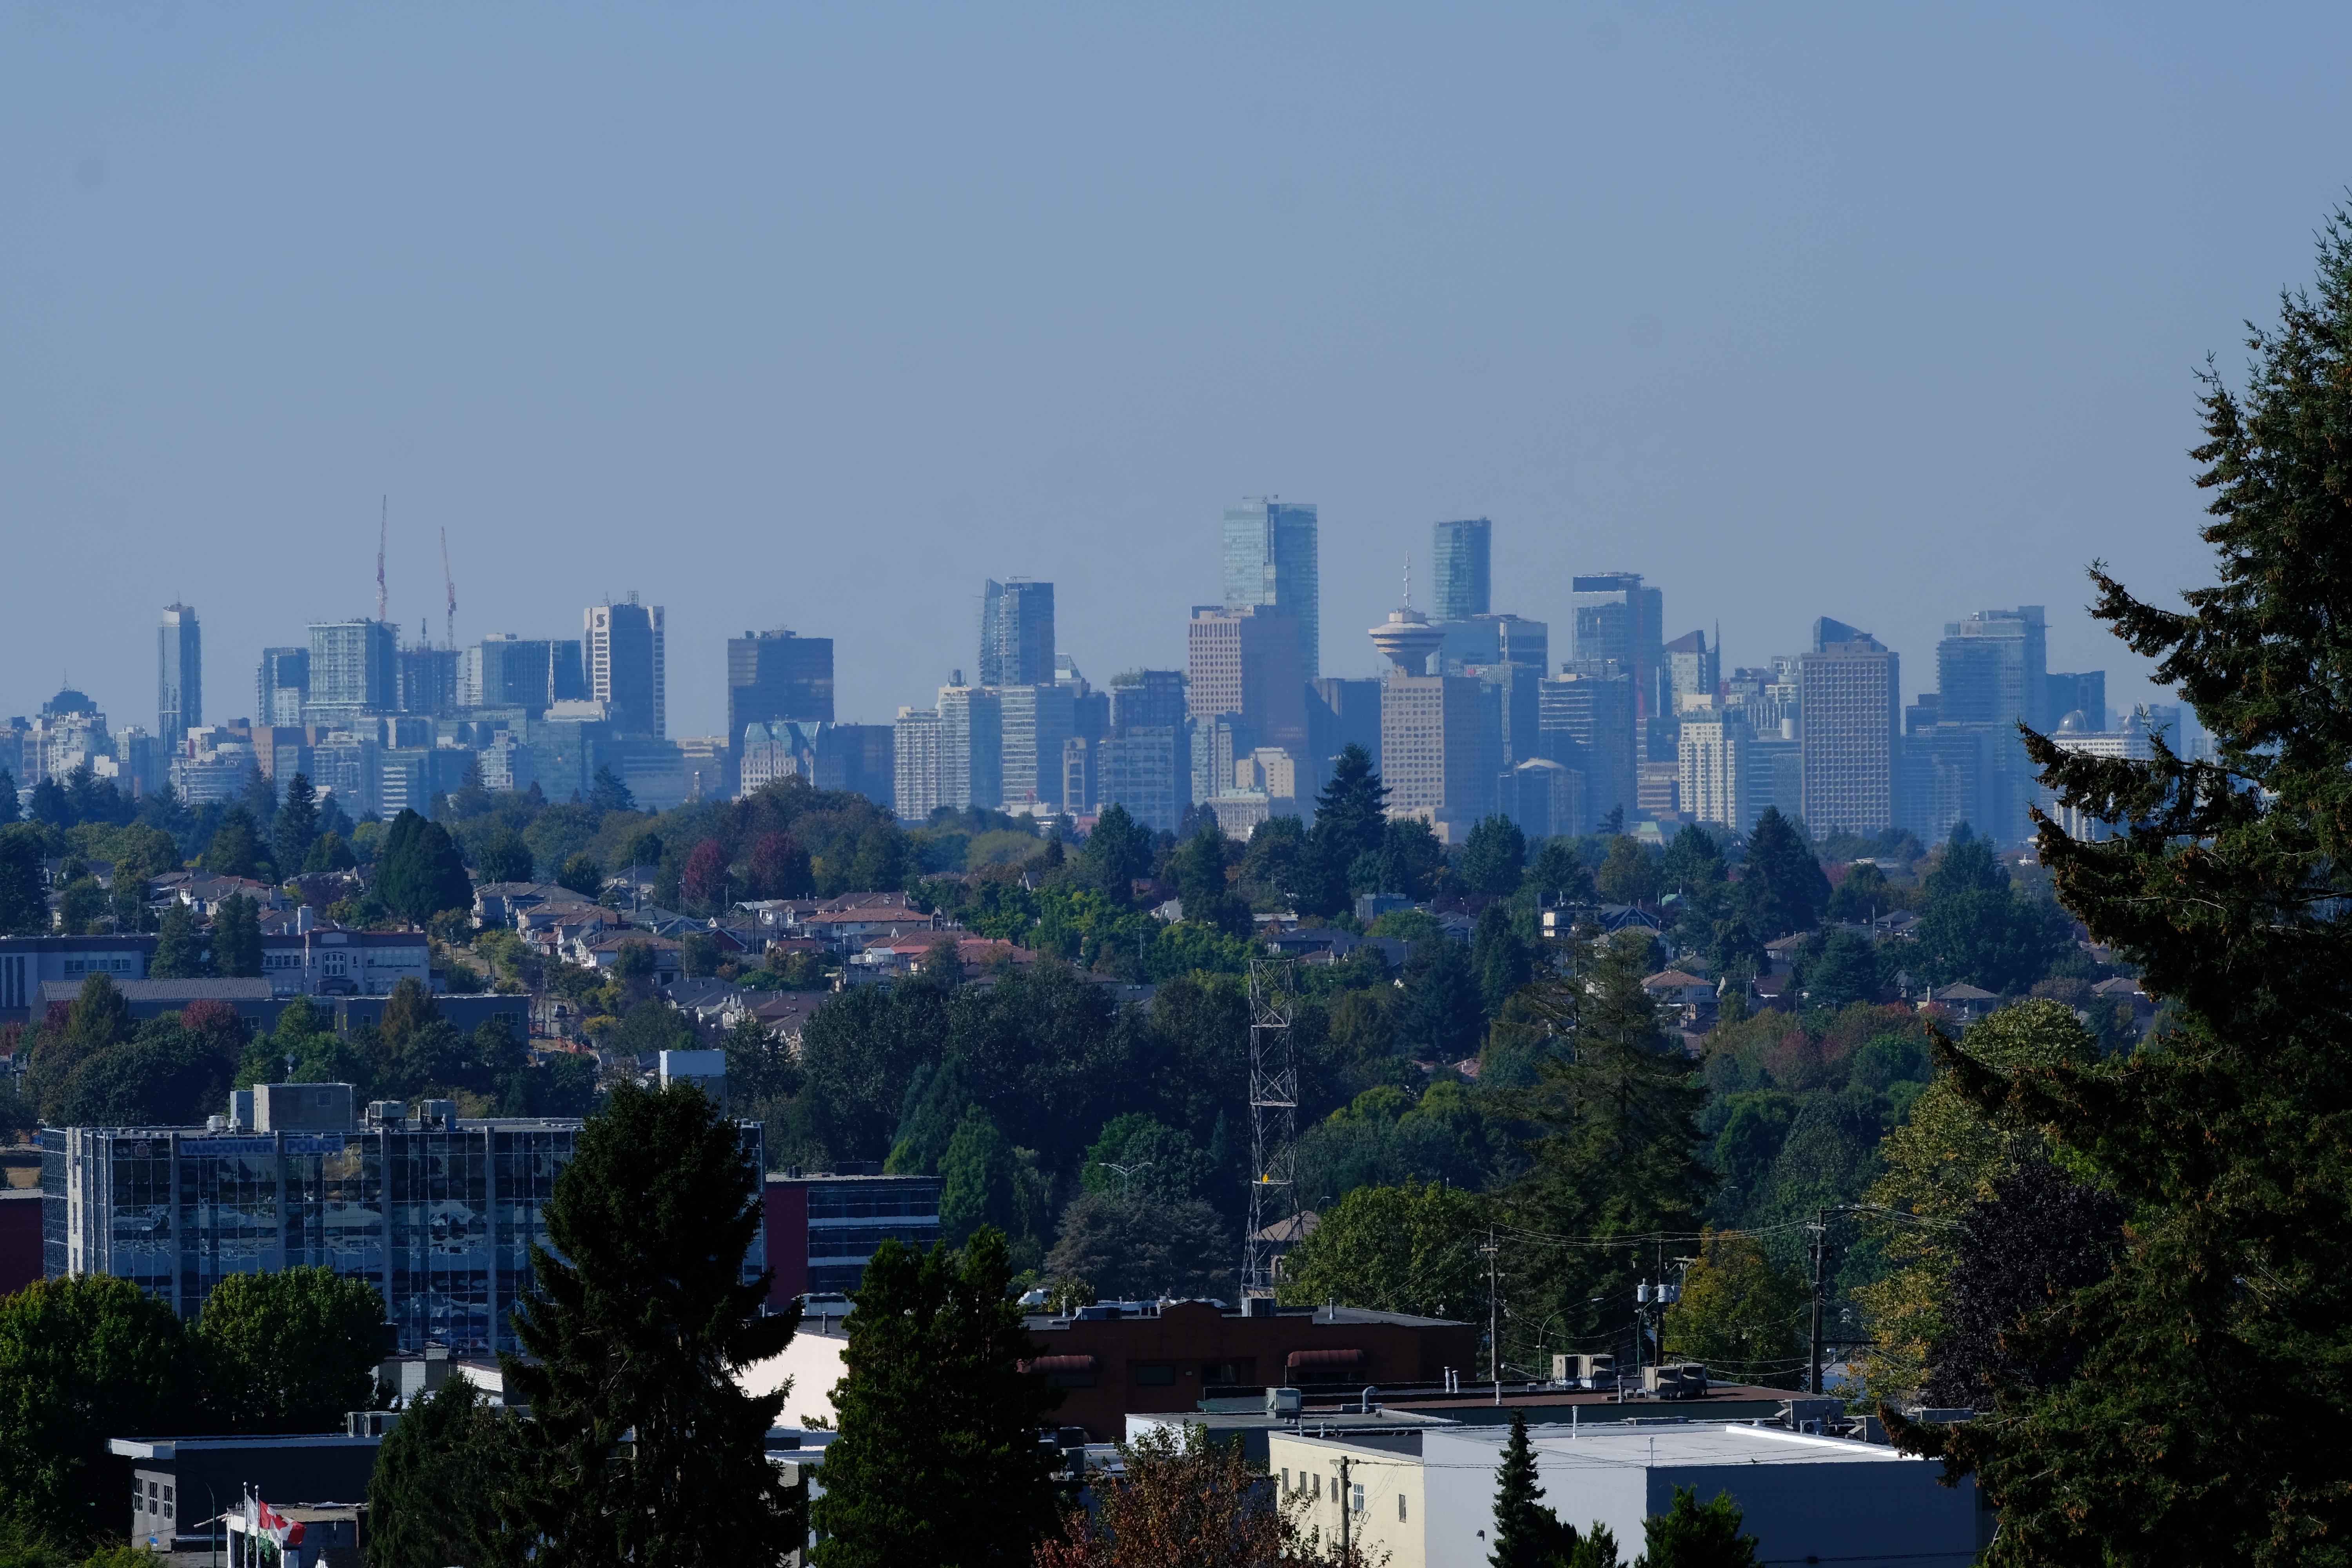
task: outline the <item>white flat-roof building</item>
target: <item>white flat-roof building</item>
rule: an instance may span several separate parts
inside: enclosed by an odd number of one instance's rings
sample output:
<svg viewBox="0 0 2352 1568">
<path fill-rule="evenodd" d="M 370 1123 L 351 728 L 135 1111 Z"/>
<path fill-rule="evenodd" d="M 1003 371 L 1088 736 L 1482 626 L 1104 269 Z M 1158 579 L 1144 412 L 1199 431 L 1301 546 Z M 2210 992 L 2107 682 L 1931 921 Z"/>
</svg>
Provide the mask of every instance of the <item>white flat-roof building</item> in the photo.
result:
<svg viewBox="0 0 2352 1568">
<path fill-rule="evenodd" d="M 1856 1568 L 1964 1568 L 1990 1542 L 1993 1515 L 1981 1510 L 1971 1479 L 1944 1487 L 1941 1463 L 1904 1455 L 1885 1445 L 1744 1424 L 1618 1421 L 1529 1428 L 1546 1505 L 1582 1532 L 1597 1522 L 1612 1531 L 1625 1562 L 1643 1552 L 1643 1519 L 1669 1511 L 1676 1488 L 1694 1488 L 1701 1504 L 1727 1490 L 1744 1513 L 1744 1531 L 1758 1537 L 1760 1562 L 1835 1562 Z M 1496 1473 L 1508 1436 L 1506 1426 L 1485 1426 L 1346 1438 L 1277 1432 L 1269 1438 L 1269 1469 L 1286 1495 L 1307 1494 L 1305 1521 L 1336 1542 L 1344 1506 L 1350 1540 L 1389 1555 L 1390 1568 L 1435 1568 L 1485 1561 L 1490 1551 Z"/>
</svg>

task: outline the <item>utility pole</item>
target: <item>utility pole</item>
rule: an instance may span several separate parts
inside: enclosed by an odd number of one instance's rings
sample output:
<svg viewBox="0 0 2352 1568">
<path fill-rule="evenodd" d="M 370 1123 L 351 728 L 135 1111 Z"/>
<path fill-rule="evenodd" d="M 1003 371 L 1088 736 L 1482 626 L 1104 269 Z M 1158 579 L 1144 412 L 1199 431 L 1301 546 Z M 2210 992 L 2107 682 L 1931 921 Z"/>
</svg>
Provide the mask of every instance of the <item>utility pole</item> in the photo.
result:
<svg viewBox="0 0 2352 1568">
<path fill-rule="evenodd" d="M 1819 1395 L 1822 1390 L 1823 1278 L 1826 1228 L 1826 1210 L 1817 1210 L 1815 1221 L 1811 1227 L 1813 1247 L 1810 1324 L 1810 1375 L 1808 1388 L 1811 1394 Z"/>
<path fill-rule="evenodd" d="M 1499 1319 L 1497 1280 L 1498 1250 L 1494 1239 L 1494 1231 L 1490 1226 L 1489 1240 L 1481 1249 L 1489 1262 L 1490 1327 L 1488 1343 L 1490 1378 L 1494 1384 L 1494 1405 L 1500 1406 Z"/>
<path fill-rule="evenodd" d="M 1349 1516 L 1352 1496 L 1350 1483 L 1351 1462 L 1349 1456 L 1342 1454 L 1340 1460 L 1339 1513 L 1340 1517 L 1340 1545 L 1339 1561 L 1343 1567 L 1350 1563 L 1349 1545 Z"/>
</svg>

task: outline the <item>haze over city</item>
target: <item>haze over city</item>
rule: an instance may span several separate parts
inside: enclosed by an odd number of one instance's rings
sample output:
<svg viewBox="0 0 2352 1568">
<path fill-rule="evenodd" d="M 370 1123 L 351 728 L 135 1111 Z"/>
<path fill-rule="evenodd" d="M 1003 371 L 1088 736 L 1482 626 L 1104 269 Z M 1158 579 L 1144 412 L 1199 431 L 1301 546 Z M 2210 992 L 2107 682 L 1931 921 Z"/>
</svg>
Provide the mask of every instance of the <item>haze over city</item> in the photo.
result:
<svg viewBox="0 0 2352 1568">
<path fill-rule="evenodd" d="M 0 465 L 13 562 L 0 626 L 1 710 L 29 712 L 68 679 L 121 722 L 151 722 L 154 611 L 177 599 L 203 608 L 216 692 L 311 621 L 373 614 L 378 505 L 390 495 L 390 618 L 443 635 L 442 529 L 457 584 L 457 635 L 577 636 L 581 606 L 635 591 L 670 608 L 670 734 L 719 731 L 726 635 L 778 625 L 837 639 L 839 715 L 883 722 L 968 664 L 983 577 L 1055 581 L 1063 647 L 1089 676 L 1181 664 L 1186 608 L 1215 598 L 1222 509 L 1268 493 L 1320 508 L 1324 671 L 1370 676 L 1380 663 L 1361 632 L 1427 576 L 1431 521 L 1495 519 L 1497 607 L 1563 626 L 1571 573 L 1636 570 L 1665 593 L 1667 634 L 1721 625 L 1726 668 L 1801 649 L 1817 615 L 1868 629 L 1904 657 L 1906 697 L 1927 687 L 1943 623 L 1991 605 L 2048 605 L 2052 668 L 2107 668 L 2116 709 L 2152 696 L 2131 660 L 2079 613 L 2094 556 L 2155 593 L 2198 580 L 2191 371 L 2210 350 L 2236 370 L 2242 316 L 2304 272 L 2313 219 L 2340 187 L 2342 14 L 2311 7 L 2225 32 L 2194 11 L 1951 13 L 1342 9 L 601 11 L 526 6 L 451 18 L 391 13 L 100 11 L 26 5 L 0 19 L 6 375 L 0 378 Z"/>
</svg>

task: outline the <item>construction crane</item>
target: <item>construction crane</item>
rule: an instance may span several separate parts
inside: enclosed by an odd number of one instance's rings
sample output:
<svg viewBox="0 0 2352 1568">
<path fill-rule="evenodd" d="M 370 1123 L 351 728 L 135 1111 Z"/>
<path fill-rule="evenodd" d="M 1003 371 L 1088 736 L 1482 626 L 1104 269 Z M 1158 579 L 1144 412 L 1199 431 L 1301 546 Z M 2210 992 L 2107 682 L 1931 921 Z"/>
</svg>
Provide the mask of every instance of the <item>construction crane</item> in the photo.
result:
<svg viewBox="0 0 2352 1568">
<path fill-rule="evenodd" d="M 388 531 L 388 493 L 383 497 L 380 521 L 379 552 L 376 571 L 377 597 L 375 621 L 384 623 L 387 618 L 387 600 L 385 573 L 385 546 Z"/>
<path fill-rule="evenodd" d="M 445 634 L 445 646 L 454 649 L 454 620 L 457 605 L 453 575 L 450 569 L 446 526 L 440 530 L 441 552 L 443 556 L 446 591 L 446 625 Z"/>
</svg>

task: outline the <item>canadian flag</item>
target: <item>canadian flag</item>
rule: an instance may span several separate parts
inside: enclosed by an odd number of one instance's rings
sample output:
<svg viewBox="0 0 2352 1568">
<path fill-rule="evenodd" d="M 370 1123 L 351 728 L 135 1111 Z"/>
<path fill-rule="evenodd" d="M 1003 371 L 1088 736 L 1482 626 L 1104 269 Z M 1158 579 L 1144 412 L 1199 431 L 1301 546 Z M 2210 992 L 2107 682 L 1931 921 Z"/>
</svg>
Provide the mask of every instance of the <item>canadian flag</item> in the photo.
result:
<svg viewBox="0 0 2352 1568">
<path fill-rule="evenodd" d="M 254 1507 L 253 1518 L 255 1531 L 268 1538 L 281 1552 L 290 1546 L 299 1546 L 304 1540 L 305 1527 L 301 1522 L 288 1520 L 257 1496 L 252 1499 Z"/>
</svg>

